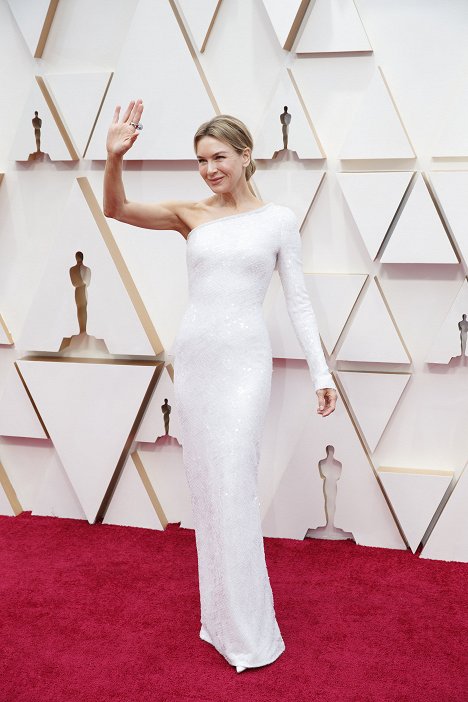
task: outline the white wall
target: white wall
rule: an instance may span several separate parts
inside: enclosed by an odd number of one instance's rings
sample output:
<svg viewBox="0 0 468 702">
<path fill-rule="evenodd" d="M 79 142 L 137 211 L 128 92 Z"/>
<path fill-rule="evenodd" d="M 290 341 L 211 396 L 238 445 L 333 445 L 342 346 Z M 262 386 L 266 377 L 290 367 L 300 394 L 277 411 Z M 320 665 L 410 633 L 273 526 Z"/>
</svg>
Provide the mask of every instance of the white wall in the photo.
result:
<svg viewBox="0 0 468 702">
<path fill-rule="evenodd" d="M 460 143 L 460 157 L 441 158 L 458 92 L 466 85 L 468 4 L 462 0 L 355 0 L 373 53 L 298 56 L 281 48 L 262 0 L 223 0 L 204 53 L 193 49 L 220 110 L 241 117 L 255 134 L 278 83 L 290 68 L 326 156 L 326 160 L 278 165 L 270 160 L 259 161 L 257 184 L 265 200 L 283 184 L 283 199 L 287 205 L 304 171 L 326 170 L 326 177 L 311 207 L 306 197 L 302 200 L 304 270 L 311 274 L 368 274 L 368 278 L 328 363 L 333 370 L 408 372 L 412 375 L 374 451 L 366 445 L 366 428 L 352 408 L 353 422 L 345 410 L 346 395 L 340 399 L 340 412 L 328 420 L 328 433 L 313 424 L 314 395 L 304 360 L 275 361 L 275 383 L 261 466 L 261 489 L 266 535 L 304 537 L 306 530 L 319 525 L 319 508 L 305 502 L 299 523 L 292 524 L 295 494 L 284 477 L 294 468 L 298 488 L 325 455 L 326 443 L 335 445 L 344 471 L 352 472 L 351 455 L 368 467 L 368 475 L 342 487 L 343 530 L 351 529 L 353 517 L 378 484 L 371 466 L 413 469 L 431 480 L 431 470 L 454 471 L 453 489 L 466 464 L 468 451 L 466 365 L 427 364 L 428 352 L 466 276 L 465 263 L 385 264 L 370 258 L 335 175 L 341 171 L 417 171 L 429 175 L 434 170 L 467 170 L 466 156 Z M 56 246 L 60 246 L 62 221 L 66 221 L 68 199 L 77 177 L 86 175 L 99 198 L 104 162 L 87 160 L 26 164 L 13 160 L 11 154 L 35 75 L 101 73 L 116 71 L 132 18 L 138 9 L 138 0 L 111 1 L 61 0 L 41 59 L 32 59 L 6 0 L 0 0 L 0 172 L 6 173 L 0 188 L 0 311 L 16 343 L 13 349 L 0 346 L 0 397 L 15 359 L 40 348 L 20 347 L 29 313 L 41 293 L 41 281 Z M 110 221 L 111 229 L 167 353 L 186 303 L 185 243 L 177 233 L 142 232 Z M 340 154 L 370 82 L 381 67 L 417 158 L 340 161 Z M 336 360 L 375 275 L 412 361 L 408 364 Z M 197 174 L 195 160 L 129 161 L 125 178 L 129 197 L 144 199 L 203 198 L 211 194 Z M 34 495 L 41 483 L 38 472 L 45 474 L 52 443 L 9 436 L 0 440 L 0 459 L 24 509 L 34 509 Z M 436 556 L 468 560 L 467 522 L 455 513 Z M 404 547 L 393 516 L 383 500 L 383 528 L 377 537 L 370 520 L 357 541 L 392 547 Z M 166 143 L 177 139 L 177 112 L 184 103 L 183 75 L 179 89 L 160 94 L 148 75 L 145 99 L 173 108 L 173 133 L 164 133 Z M 340 301 L 327 296 L 315 302 L 328 316 L 334 314 Z M 300 433 L 309 423 L 321 443 L 312 451 Z M 289 395 L 298 378 L 307 385 L 308 399 Z M 147 36 L 141 38 L 142 52 L 158 52 L 151 42 L 153 30 L 149 25 Z M 131 76 L 121 80 L 129 89 L 119 97 L 123 104 L 133 97 Z M 369 321 L 368 335 L 382 334 L 379 317 Z M 148 113 L 141 139 L 150 139 L 153 116 Z M 277 433 L 294 413 L 296 430 Z M 98 129 L 111 118 L 110 105 L 105 105 Z M 33 152 L 32 131 L 19 135 Z M 76 110 L 85 108 L 86 92 L 77 95 Z M 274 176 L 261 191 L 263 170 Z M 194 105 L 185 104 L 185 111 L 199 112 Z M 453 542 L 463 544 L 454 556 Z M 319 4 L 311 5 L 303 23 Z M 182 35 L 173 36 L 181 46 Z M 339 442 L 345 431 L 347 443 Z"/>
</svg>

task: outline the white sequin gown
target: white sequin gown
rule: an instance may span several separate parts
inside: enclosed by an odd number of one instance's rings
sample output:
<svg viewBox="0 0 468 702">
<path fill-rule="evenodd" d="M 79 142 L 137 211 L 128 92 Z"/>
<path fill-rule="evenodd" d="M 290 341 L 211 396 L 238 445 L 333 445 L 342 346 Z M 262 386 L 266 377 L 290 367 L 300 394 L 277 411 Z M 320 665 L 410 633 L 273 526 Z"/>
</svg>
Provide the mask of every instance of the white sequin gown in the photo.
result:
<svg viewBox="0 0 468 702">
<path fill-rule="evenodd" d="M 324 358 L 314 314 L 304 281 L 301 257 L 301 241 L 296 215 L 287 207 L 270 203 L 255 209 L 206 222 L 193 229 L 187 240 L 189 302 L 173 348 L 175 405 L 180 421 L 185 469 L 191 495 L 197 549 L 201 615 L 200 637 L 213 645 L 234 666 L 257 667 L 273 662 L 286 649 L 275 616 L 272 592 L 265 561 L 257 480 L 260 442 L 270 395 L 272 367 L 272 350 L 261 307 L 275 267 L 279 270 L 289 312 L 298 338 L 304 349 L 312 377 L 311 402 L 317 403 L 313 388 L 335 387 Z"/>
</svg>

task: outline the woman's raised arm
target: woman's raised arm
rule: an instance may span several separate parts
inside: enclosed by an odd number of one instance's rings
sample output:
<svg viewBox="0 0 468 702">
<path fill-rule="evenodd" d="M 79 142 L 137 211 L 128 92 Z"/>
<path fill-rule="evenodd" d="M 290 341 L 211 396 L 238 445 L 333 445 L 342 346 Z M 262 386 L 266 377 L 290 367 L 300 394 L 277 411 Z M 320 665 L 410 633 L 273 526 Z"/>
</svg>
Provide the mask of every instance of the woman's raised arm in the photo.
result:
<svg viewBox="0 0 468 702">
<path fill-rule="evenodd" d="M 111 125 L 108 132 L 106 145 L 107 151 L 107 157 L 104 175 L 103 206 L 105 216 L 113 218 L 135 226 L 152 229 L 170 229 L 178 231 L 185 236 L 189 229 L 180 214 L 193 203 L 181 201 L 169 201 L 157 203 L 149 203 L 131 202 L 127 200 L 122 178 L 122 163 L 124 154 L 129 150 L 138 137 L 140 133 L 131 123 L 138 124 L 143 110 L 143 104 L 141 100 L 131 101 L 120 121 L 120 106 L 116 107 Z"/>
</svg>

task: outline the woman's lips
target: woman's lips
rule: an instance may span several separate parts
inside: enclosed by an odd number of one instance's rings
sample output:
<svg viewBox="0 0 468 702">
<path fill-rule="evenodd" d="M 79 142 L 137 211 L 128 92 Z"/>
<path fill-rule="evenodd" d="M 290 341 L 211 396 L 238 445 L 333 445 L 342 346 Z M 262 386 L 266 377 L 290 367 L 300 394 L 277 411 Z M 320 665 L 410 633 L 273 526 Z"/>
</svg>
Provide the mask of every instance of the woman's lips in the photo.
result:
<svg viewBox="0 0 468 702">
<path fill-rule="evenodd" d="M 222 177 L 212 180 L 209 181 L 210 183 L 215 184 L 219 182 L 224 178 Z"/>
</svg>

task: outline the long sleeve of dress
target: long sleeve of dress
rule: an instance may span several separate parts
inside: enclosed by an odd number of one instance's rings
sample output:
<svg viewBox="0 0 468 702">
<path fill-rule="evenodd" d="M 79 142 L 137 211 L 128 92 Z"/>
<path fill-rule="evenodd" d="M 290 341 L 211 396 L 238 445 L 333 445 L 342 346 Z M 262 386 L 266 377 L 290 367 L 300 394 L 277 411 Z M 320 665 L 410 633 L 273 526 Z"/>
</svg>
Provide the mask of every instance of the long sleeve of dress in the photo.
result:
<svg viewBox="0 0 468 702">
<path fill-rule="evenodd" d="M 281 237 L 276 266 L 281 280 L 289 316 L 300 344 L 307 360 L 315 390 L 323 388 L 336 388 L 322 349 L 316 318 L 305 283 L 302 265 L 302 242 L 297 217 L 291 209 L 285 207 L 281 230 Z"/>
</svg>

